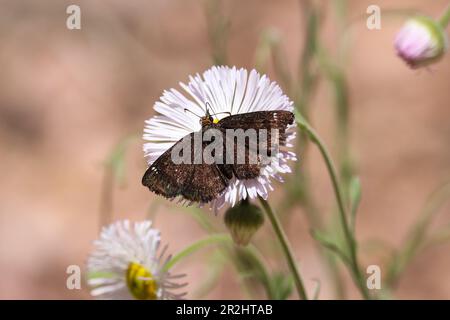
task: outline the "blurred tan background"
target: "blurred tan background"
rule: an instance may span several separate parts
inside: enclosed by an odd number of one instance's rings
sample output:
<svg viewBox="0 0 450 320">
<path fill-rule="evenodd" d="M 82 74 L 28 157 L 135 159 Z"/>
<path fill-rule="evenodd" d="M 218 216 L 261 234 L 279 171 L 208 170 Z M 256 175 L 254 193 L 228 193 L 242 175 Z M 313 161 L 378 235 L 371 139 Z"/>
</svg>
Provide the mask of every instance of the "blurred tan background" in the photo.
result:
<svg viewBox="0 0 450 320">
<path fill-rule="evenodd" d="M 99 212 L 104 160 L 116 143 L 129 134 L 141 134 L 145 120 L 153 114 L 152 105 L 165 88 L 178 87 L 178 81 L 186 82 L 188 75 L 206 70 L 212 63 L 203 1 L 194 0 L 76 1 L 32 1 L 0 0 L 0 298 L 51 299 L 89 298 L 87 287 L 71 291 L 66 289 L 66 267 L 71 264 L 83 266 L 99 228 Z M 363 241 L 378 237 L 398 247 L 409 227 L 416 219 L 429 193 L 450 174 L 450 56 L 427 70 L 411 71 L 396 57 L 392 46 L 394 35 L 403 22 L 401 18 L 382 17 L 382 30 L 368 31 L 365 18 L 367 5 L 376 4 L 383 9 L 408 8 L 436 16 L 446 7 L 448 1 L 362 1 L 350 0 L 348 17 L 353 20 L 348 65 L 351 112 L 352 148 L 362 182 L 363 196 L 357 223 L 357 237 Z M 256 47 L 262 30 L 270 27 L 278 29 L 290 69 L 295 69 L 299 52 L 303 45 L 301 5 L 295 0 L 224 1 L 223 12 L 231 21 L 228 47 L 229 65 L 254 68 Z M 443 244 L 427 250 L 415 259 L 401 279 L 396 298 L 450 299 L 450 244 Z M 145 168 L 141 140 L 130 144 L 127 155 L 125 186 L 114 189 L 114 218 L 144 219 L 155 196 L 139 183 Z M 315 277 L 322 280 L 321 298 L 333 298 L 332 293 L 309 233 L 309 225 L 299 209 L 294 215 L 288 231 L 308 289 L 313 290 Z M 172 204 L 158 208 L 155 222 L 173 253 L 204 235 L 198 224 Z M 308 161 L 315 193 L 320 196 L 321 209 L 326 213 L 336 204 L 323 162 L 313 147 Z M 321 84 L 313 104 L 312 121 L 327 142 L 333 137 L 330 87 Z M 239 283 L 231 269 L 227 270 L 208 298 L 245 298 L 237 289 Z M 200 255 L 179 265 L 177 270 L 188 273 L 189 291 L 194 289 L 208 268 L 207 260 Z M 66 29 L 66 7 L 70 4 L 80 5 L 82 15 L 82 30 Z M 321 37 L 326 46 L 334 47 L 335 32 L 332 15 L 326 5 L 325 23 Z M 450 206 L 446 206 L 436 223 L 449 224 Z M 360 297 L 344 271 L 350 298 Z M 284 187 L 279 184 L 269 198 L 278 198 Z M 380 263 L 374 257 L 363 255 L 364 264 Z M 269 68 L 269 76 L 276 81 L 273 70 Z M 273 267 L 284 262 L 270 261 Z"/>
</svg>

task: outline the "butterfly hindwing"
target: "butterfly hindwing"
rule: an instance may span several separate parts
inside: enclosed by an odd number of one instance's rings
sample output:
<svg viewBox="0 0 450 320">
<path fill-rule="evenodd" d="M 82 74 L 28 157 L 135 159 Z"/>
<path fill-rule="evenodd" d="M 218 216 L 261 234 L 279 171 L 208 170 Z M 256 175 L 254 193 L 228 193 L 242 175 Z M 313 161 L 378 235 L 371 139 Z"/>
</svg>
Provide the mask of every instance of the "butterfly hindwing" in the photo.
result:
<svg viewBox="0 0 450 320">
<path fill-rule="evenodd" d="M 206 203 L 218 197 L 225 189 L 228 185 L 228 180 L 215 164 L 193 164 L 194 171 L 192 176 L 181 193 L 182 196 L 188 200 Z"/>
<path fill-rule="evenodd" d="M 219 167 L 226 177 L 232 178 L 233 174 L 237 179 L 246 180 L 255 178 L 259 176 L 261 168 L 261 163 L 257 148 L 255 148 L 249 145 L 248 141 L 247 141 L 243 150 L 245 152 L 244 159 L 244 163 L 238 163 L 238 148 L 237 143 L 234 147 L 234 150 L 225 150 L 225 152 L 229 152 L 233 154 L 234 164 L 228 164 L 226 163 L 220 166 Z M 226 155 L 225 153 L 224 159 L 226 159 Z"/>
<path fill-rule="evenodd" d="M 219 169 L 216 164 L 208 164 L 204 163 L 198 164 L 194 164 L 194 143 L 191 144 L 191 163 L 185 163 L 175 164 L 172 160 L 172 152 L 175 146 L 183 141 L 183 138 L 160 156 L 147 170 L 142 179 L 142 184 L 147 187 L 152 191 L 167 198 L 173 198 L 177 196 L 183 196 L 186 200 L 198 202 L 209 202 L 218 196 L 228 185 L 228 180 Z M 190 141 L 194 140 L 194 133 L 190 133 Z"/>
<path fill-rule="evenodd" d="M 222 130 L 231 129 L 244 129 L 242 130 L 254 129 L 257 135 L 257 143 L 252 145 L 246 139 L 245 144 L 245 164 L 237 163 L 225 165 L 228 171 L 232 171 L 237 179 L 244 180 L 257 178 L 260 174 L 261 169 L 263 165 L 259 148 L 260 142 L 267 147 L 267 155 L 270 156 L 273 147 L 272 140 L 276 141 L 272 135 L 271 129 L 278 129 L 278 143 L 283 146 L 286 141 L 286 130 L 289 125 L 293 124 L 294 120 L 294 116 L 292 112 L 286 111 L 259 111 L 229 116 L 219 121 L 218 125 Z M 261 142 L 260 130 L 266 130 L 267 134 L 265 139 Z M 238 149 L 236 144 L 234 150 L 234 158 L 236 162 L 238 154 Z M 232 152 L 228 150 L 226 152 Z"/>
</svg>

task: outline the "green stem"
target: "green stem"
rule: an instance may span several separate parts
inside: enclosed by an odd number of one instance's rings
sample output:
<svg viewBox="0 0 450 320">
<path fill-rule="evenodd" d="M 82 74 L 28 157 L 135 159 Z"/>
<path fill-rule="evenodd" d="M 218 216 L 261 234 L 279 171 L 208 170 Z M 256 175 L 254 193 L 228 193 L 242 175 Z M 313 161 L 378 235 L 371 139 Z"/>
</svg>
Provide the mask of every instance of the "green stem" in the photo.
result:
<svg viewBox="0 0 450 320">
<path fill-rule="evenodd" d="M 229 30 L 229 20 L 223 13 L 222 2 L 218 0 L 205 1 L 206 8 L 205 6 L 206 19 L 207 18 L 209 42 L 211 47 L 213 63 L 216 65 L 226 65 L 228 60 L 227 55 L 227 46 Z"/>
<path fill-rule="evenodd" d="M 298 268 L 292 253 L 292 250 L 278 218 L 271 208 L 268 202 L 259 196 L 259 199 L 271 223 L 281 245 L 287 261 L 289 267 L 294 278 L 294 281 L 300 298 L 304 300 L 308 299 Z"/>
<path fill-rule="evenodd" d="M 266 263 L 264 261 L 262 256 L 256 247 L 251 244 L 243 248 L 240 248 L 252 261 L 255 265 L 258 276 L 260 280 L 266 291 L 268 299 L 272 300 L 277 299 L 276 294 L 272 287 L 271 282 L 271 278 L 269 273 L 266 267 Z"/>
<path fill-rule="evenodd" d="M 187 247 L 174 256 L 169 261 L 164 267 L 164 270 L 167 271 L 171 269 L 174 265 L 184 258 L 197 251 L 205 247 L 215 243 L 226 243 L 233 244 L 232 240 L 228 234 L 215 234 L 217 235 L 212 235 L 205 238 L 197 241 Z"/>
<path fill-rule="evenodd" d="M 439 24 L 445 29 L 448 25 L 450 21 L 450 4 L 446 9 L 444 13 L 439 20 Z"/>
<path fill-rule="evenodd" d="M 261 281 L 266 291 L 268 299 L 274 299 L 275 295 L 270 285 L 270 275 L 265 263 L 261 254 L 256 247 L 250 244 L 242 251 L 247 255 L 252 258 L 256 265 L 258 266 L 261 277 Z M 206 217 L 198 208 L 188 207 L 187 210 L 208 233 L 211 234 L 218 232 L 217 230 Z M 225 254 L 228 256 L 229 260 L 233 260 L 235 264 L 237 271 L 241 274 L 241 270 L 237 266 L 237 261 L 232 259 L 234 256 L 234 251 L 232 246 L 229 246 L 222 248 Z M 216 234 L 216 237 L 221 236 Z"/>
<path fill-rule="evenodd" d="M 355 284 L 357 285 L 362 295 L 366 299 L 370 299 L 370 296 L 360 269 L 357 258 L 356 243 L 352 234 L 348 221 L 342 193 L 338 180 L 336 170 L 329 153 L 321 139 L 315 131 L 306 121 L 301 115 L 297 113 L 296 118 L 297 122 L 301 129 L 307 133 L 310 139 L 318 148 L 324 160 L 331 179 L 335 195 L 338 205 L 340 219 L 350 256 L 349 258 L 351 263 L 350 267 Z"/>
</svg>

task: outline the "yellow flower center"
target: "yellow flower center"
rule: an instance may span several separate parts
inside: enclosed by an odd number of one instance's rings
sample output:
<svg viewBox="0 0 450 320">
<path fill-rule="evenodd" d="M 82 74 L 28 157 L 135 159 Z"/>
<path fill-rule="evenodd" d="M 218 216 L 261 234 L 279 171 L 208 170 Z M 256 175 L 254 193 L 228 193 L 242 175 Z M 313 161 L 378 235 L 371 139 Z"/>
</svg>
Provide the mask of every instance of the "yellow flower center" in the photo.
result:
<svg viewBox="0 0 450 320">
<path fill-rule="evenodd" d="M 220 121 L 216 118 L 214 120 L 213 118 L 213 123 L 216 124 Z"/>
<path fill-rule="evenodd" d="M 151 272 L 147 270 L 144 266 L 134 262 L 131 262 L 128 267 L 126 275 L 126 279 L 127 285 L 130 291 L 135 298 L 141 300 L 157 300 L 157 295 L 158 285 Z"/>
</svg>

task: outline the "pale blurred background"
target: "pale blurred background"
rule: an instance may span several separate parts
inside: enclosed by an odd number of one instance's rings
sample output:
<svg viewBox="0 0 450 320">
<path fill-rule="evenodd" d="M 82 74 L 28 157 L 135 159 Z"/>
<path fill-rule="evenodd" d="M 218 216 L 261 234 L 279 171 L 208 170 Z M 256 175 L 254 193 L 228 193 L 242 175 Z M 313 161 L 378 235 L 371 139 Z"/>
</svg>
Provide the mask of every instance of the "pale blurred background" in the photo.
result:
<svg viewBox="0 0 450 320">
<path fill-rule="evenodd" d="M 98 236 L 101 191 L 104 174 L 103 163 L 115 145 L 126 136 L 142 132 L 144 121 L 153 114 L 152 106 L 164 90 L 187 81 L 188 75 L 206 70 L 213 64 L 205 14 L 205 1 L 193 0 L 75 1 L 34 1 L 0 0 L 0 298 L 49 299 L 90 298 L 84 282 L 81 290 L 66 290 L 66 266 L 76 264 L 83 268 L 93 240 Z M 351 108 L 352 151 L 362 183 L 363 197 L 358 217 L 357 236 L 363 242 L 377 237 L 396 247 L 401 244 L 409 227 L 416 220 L 427 197 L 450 173 L 450 55 L 429 69 L 413 71 L 397 58 L 391 44 L 404 18 L 382 15 L 382 29 L 371 31 L 366 28 L 366 8 L 374 3 L 383 9 L 414 9 L 437 17 L 449 2 L 444 0 L 376 1 L 348 0 L 348 16 L 352 23 L 347 66 Z M 255 66 L 255 51 L 262 31 L 271 28 L 279 33 L 289 69 L 296 69 L 299 52 L 304 44 L 302 7 L 297 0 L 223 0 L 222 12 L 231 22 L 227 46 L 228 64 L 248 68 Z M 428 249 L 417 256 L 402 276 L 395 297 L 403 299 L 450 299 L 450 244 L 441 244 Z M 134 140 L 127 148 L 125 186 L 113 188 L 113 218 L 144 219 L 156 197 L 140 184 L 145 167 L 141 141 Z M 322 283 L 321 298 L 333 298 L 332 289 L 309 233 L 309 226 L 301 209 L 292 215 L 288 230 L 308 290 L 312 291 L 318 278 Z M 173 253 L 206 235 L 195 221 L 176 206 L 162 202 L 154 220 Z M 314 192 L 324 213 L 332 211 L 335 202 L 327 172 L 315 148 L 311 147 L 308 162 Z M 311 119 L 318 131 L 332 144 L 332 93 L 327 85 L 320 83 L 313 102 Z M 209 268 L 207 256 L 211 249 L 179 264 L 177 270 L 188 274 L 188 298 L 194 298 L 193 292 Z M 239 281 L 231 267 L 227 266 L 217 285 L 205 298 L 246 298 L 239 290 Z M 321 38 L 326 47 L 334 48 L 336 35 L 331 7 L 323 0 L 324 19 Z M 67 30 L 66 25 L 66 6 L 77 3 L 81 8 L 81 30 Z M 350 299 L 359 297 L 347 273 L 343 272 Z M 448 204 L 439 214 L 436 224 L 448 224 L 450 219 Z M 380 256 L 362 253 L 363 265 L 380 263 Z M 275 202 L 283 192 L 283 185 L 278 185 L 268 199 Z M 284 262 L 270 259 L 271 268 L 285 269 Z M 272 80 L 279 80 L 272 67 L 267 71 Z M 267 223 L 265 236 L 273 236 Z M 222 224 L 222 213 L 213 219 Z"/>
</svg>

